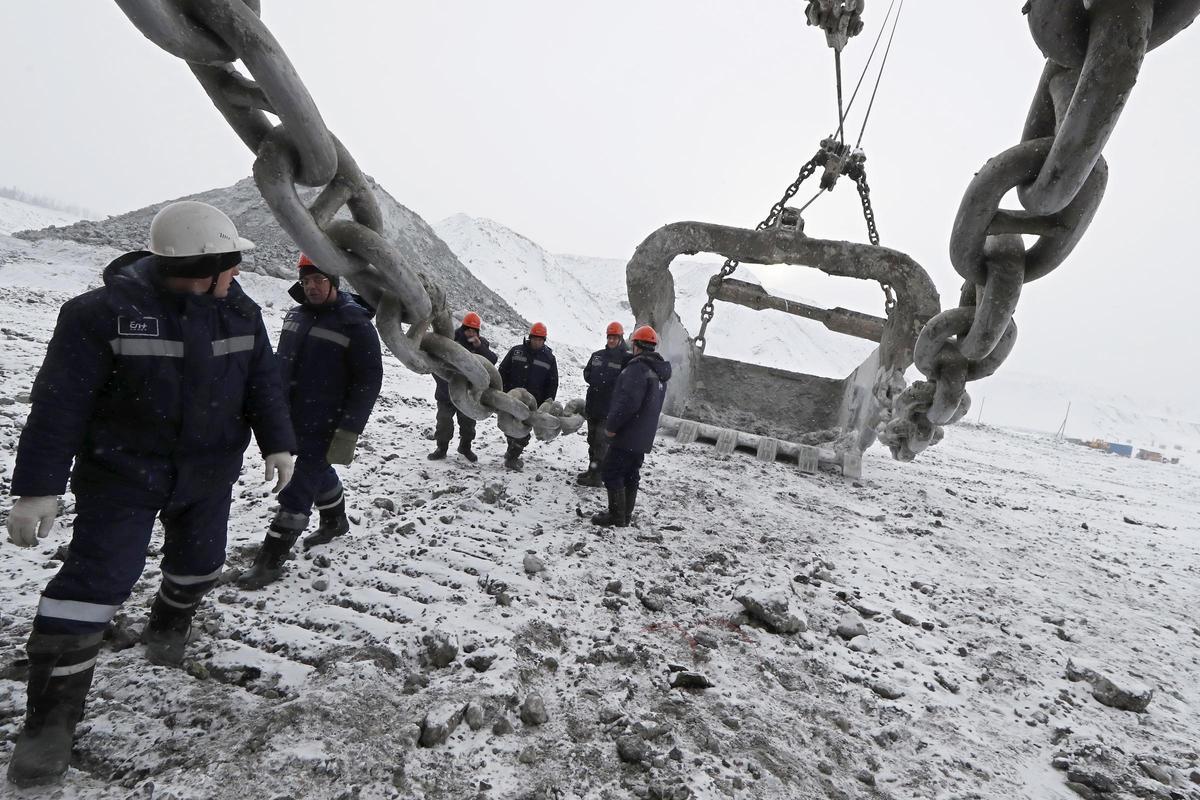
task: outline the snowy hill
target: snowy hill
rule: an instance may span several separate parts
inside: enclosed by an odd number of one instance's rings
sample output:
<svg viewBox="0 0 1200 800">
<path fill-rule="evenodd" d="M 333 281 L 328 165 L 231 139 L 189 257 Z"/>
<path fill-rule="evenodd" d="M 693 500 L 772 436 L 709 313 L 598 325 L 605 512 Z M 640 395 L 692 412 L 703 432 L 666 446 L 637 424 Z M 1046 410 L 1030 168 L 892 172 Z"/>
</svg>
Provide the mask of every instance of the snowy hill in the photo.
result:
<svg viewBox="0 0 1200 800">
<path fill-rule="evenodd" d="M 399 250 L 406 263 L 414 266 L 445 288 L 452 313 L 460 314 L 472 307 L 498 324 L 515 329 L 522 329 L 527 323 L 506 301 L 487 288 L 468 271 L 421 217 L 399 203 L 369 178 L 384 219 L 384 234 Z M 251 178 L 246 178 L 233 185 L 179 198 L 207 202 L 220 208 L 233 219 L 240 233 L 255 242 L 257 247 L 243 259 L 243 270 L 278 277 L 290 278 L 295 275 L 297 247 L 279 226 Z M 144 248 L 151 218 L 169 201 L 164 202 L 99 221 L 82 221 L 66 227 L 22 231 L 17 237 L 29 240 L 66 240 L 125 251 Z M 317 189 L 302 189 L 299 194 L 307 203 L 316 196 Z"/>
<path fill-rule="evenodd" d="M 45 228 L 51 226 L 67 226 L 79 220 L 78 216 L 69 213 L 24 202 L 6 197 L 0 196 L 0 235 L 10 235 L 16 231 Z"/>
<path fill-rule="evenodd" d="M 383 391 L 352 467 L 341 469 L 354 528 L 346 537 L 291 561 L 282 580 L 258 593 L 220 585 L 200 607 L 183 669 L 150 667 L 137 640 L 158 585 L 161 530 L 153 538 L 148 565 L 106 640 L 66 783 L 43 794 L 70 800 L 140 797 L 486 800 L 641 798 L 791 800 L 795 798 L 1041 800 L 1099 797 L 1199 797 L 1200 675 L 1194 600 L 1200 590 L 1200 507 L 1195 466 L 1143 463 L 988 427 L 961 425 L 913 464 L 897 464 L 878 448 L 866 453 L 863 480 L 848 483 L 836 474 L 800 475 L 794 467 L 662 440 L 648 458 L 634 528 L 599 531 L 581 517 L 600 506 L 600 494 L 572 482 L 587 457 L 582 435 L 532 443 L 520 475 L 499 468 L 505 442 L 492 420 L 479 425 L 479 463 L 424 460 L 434 416 L 431 381 L 386 358 Z M 10 476 L 32 384 L 61 302 L 98 280 L 98 267 L 118 251 L 56 240 L 29 242 L 0 235 L 5 346 L 0 367 L 0 483 Z M 71 494 L 52 534 L 30 550 L 4 543 L 0 581 L 0 764 L 8 759 L 23 711 L 22 648 L 43 587 L 69 534 L 75 508 Z M 233 497 L 228 568 L 247 568 L 270 520 L 273 503 L 253 446 Z M 1125 688 L 1152 687 L 1151 706 L 1141 715 L 1100 704 L 1087 683 L 1068 680 L 1067 661 L 1090 662 Z M 751 620 L 736 596 L 779 598 L 803 627 L 784 635 Z M 288 281 L 248 272 L 241 280 L 278 334 Z M 454 648 L 444 668 L 429 657 L 438 639 Z M 580 395 L 576 371 L 564 371 L 562 396 Z M 521 713 L 534 696 L 544 702 L 546 719 Z M 682 673 L 710 688 L 672 689 Z"/>
</svg>

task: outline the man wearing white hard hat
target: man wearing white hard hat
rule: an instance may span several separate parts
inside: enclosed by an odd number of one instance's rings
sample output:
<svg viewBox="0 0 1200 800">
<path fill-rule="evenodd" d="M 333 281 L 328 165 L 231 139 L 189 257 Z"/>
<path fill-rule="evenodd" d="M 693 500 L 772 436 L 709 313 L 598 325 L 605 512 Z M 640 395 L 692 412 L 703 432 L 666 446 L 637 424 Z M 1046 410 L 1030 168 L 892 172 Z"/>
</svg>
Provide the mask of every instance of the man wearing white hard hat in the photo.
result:
<svg viewBox="0 0 1200 800">
<path fill-rule="evenodd" d="M 194 610 L 216 582 L 224 561 L 231 495 L 252 430 L 266 459 L 267 480 L 277 476 L 276 491 L 289 481 L 296 444 L 261 312 L 234 280 L 243 251 L 253 248 L 224 213 L 202 202 L 182 201 L 165 206 L 152 221 L 148 250 L 124 254 L 104 269 L 103 286 L 64 303 L 32 392 L 32 406 L 19 446 L 10 491 L 17 498 L 7 519 L 10 541 L 28 548 L 51 532 L 69 476 L 75 499 L 75 518 L 67 559 L 43 592 L 28 641 L 29 675 L 26 722 L 9 763 L 8 780 L 22 787 L 55 782 L 68 768 L 75 727 L 82 715 L 104 631 L 142 573 L 156 517 L 163 523 L 162 580 L 143 635 L 147 656 L 154 664 L 181 664 Z"/>
</svg>

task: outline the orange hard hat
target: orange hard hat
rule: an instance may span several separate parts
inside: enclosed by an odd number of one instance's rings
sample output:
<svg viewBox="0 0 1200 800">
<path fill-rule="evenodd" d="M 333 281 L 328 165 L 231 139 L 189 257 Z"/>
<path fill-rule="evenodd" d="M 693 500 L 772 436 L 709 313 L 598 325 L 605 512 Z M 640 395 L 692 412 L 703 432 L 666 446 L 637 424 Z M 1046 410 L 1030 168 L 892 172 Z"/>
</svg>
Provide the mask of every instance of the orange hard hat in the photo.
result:
<svg viewBox="0 0 1200 800">
<path fill-rule="evenodd" d="M 657 344 L 657 335 L 654 329 L 648 325 L 643 325 L 636 329 L 630 341 L 643 343 L 656 346 Z"/>
<path fill-rule="evenodd" d="M 623 326 L 618 321 L 613 321 L 608 324 L 606 331 L 606 336 L 623 336 L 624 332 Z"/>
<path fill-rule="evenodd" d="M 300 255 L 299 260 L 297 266 L 299 268 L 307 266 L 314 267 L 316 266 L 306 254 L 302 252 Z"/>
<path fill-rule="evenodd" d="M 473 328 L 476 330 L 480 330 L 482 326 L 482 322 L 480 317 L 474 310 L 466 313 L 461 324 L 465 327 Z"/>
<path fill-rule="evenodd" d="M 536 322 L 531 327 L 528 335 L 532 337 L 547 338 L 547 328 L 543 322 Z"/>
</svg>

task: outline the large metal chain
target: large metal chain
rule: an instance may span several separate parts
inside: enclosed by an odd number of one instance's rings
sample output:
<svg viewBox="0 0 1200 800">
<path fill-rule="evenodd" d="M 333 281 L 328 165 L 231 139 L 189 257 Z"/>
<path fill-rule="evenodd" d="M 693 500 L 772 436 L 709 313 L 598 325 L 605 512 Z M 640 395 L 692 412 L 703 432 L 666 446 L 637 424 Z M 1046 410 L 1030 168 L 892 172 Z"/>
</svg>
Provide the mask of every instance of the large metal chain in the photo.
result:
<svg viewBox="0 0 1200 800">
<path fill-rule="evenodd" d="M 715 313 L 714 305 L 719 281 L 729 278 L 741 263 L 733 259 L 727 259 L 708 287 L 708 298 L 701 310 L 701 323 L 699 331 L 692 343 L 702 355 L 706 345 L 706 330 Z M 797 177 L 785 190 L 781 198 L 773 205 L 765 218 L 756 226 L 755 230 L 763 230 L 775 224 L 786 205 L 795 195 L 803 183 L 812 176 L 820 165 L 820 153 L 802 166 Z"/>
<path fill-rule="evenodd" d="M 256 157 L 252 171 L 258 187 L 282 228 L 323 271 L 346 278 L 378 310 L 377 323 L 382 340 L 405 366 L 418 373 L 433 374 L 448 381 L 451 397 L 458 410 L 479 421 L 497 413 L 500 430 L 519 439 L 532 433 L 542 440 L 577 431 L 583 425 L 582 400 L 537 404 L 525 389 L 502 392 L 502 381 L 494 365 L 456 343 L 443 289 L 403 260 L 399 252 L 383 234 L 383 218 L 370 185 L 349 152 L 327 128 L 313 100 L 284 51 L 260 18 L 260 0 L 115 0 L 143 35 L 171 54 L 185 60 L 222 115 Z M 296 186 L 323 187 L 311 207 L 304 206 Z M 234 64 L 242 62 L 252 78 L 243 76 Z M 334 218 L 347 206 L 350 219 Z M 276 126 L 268 113 L 281 120 Z"/>
<path fill-rule="evenodd" d="M 1025 7 L 1033 38 L 1048 59 L 1027 118 L 1021 143 L 990 160 L 972 180 L 960 204 L 951 236 L 950 259 L 964 282 L 959 306 L 933 317 L 919 334 L 913 362 L 929 381 L 917 381 L 896 398 L 891 419 L 877 431 L 897 459 L 909 460 L 942 437 L 940 427 L 964 417 L 970 405 L 965 383 L 992 375 L 1012 350 L 1016 337 L 1014 314 L 1023 285 L 1048 274 L 1064 261 L 1081 238 L 1096 213 L 1107 182 L 1107 166 L 1101 153 L 1135 84 L 1145 53 L 1182 30 L 1200 13 L 1200 0 L 1030 0 Z M 1001 210 L 1000 202 L 1015 187 L 1023 211 Z M 1039 237 L 1027 248 L 1021 235 Z"/>
</svg>

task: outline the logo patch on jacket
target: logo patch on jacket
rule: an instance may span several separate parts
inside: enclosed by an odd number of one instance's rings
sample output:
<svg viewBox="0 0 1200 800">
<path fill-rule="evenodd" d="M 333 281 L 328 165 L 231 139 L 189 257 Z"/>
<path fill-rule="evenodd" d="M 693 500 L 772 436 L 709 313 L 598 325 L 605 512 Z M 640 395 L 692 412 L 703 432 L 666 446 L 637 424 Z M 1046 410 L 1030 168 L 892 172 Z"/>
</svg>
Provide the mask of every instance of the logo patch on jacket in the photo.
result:
<svg viewBox="0 0 1200 800">
<path fill-rule="evenodd" d="M 156 337 L 160 335 L 158 317 L 147 317 L 131 318 L 123 316 L 118 316 L 118 336 L 137 336 Z"/>
</svg>

